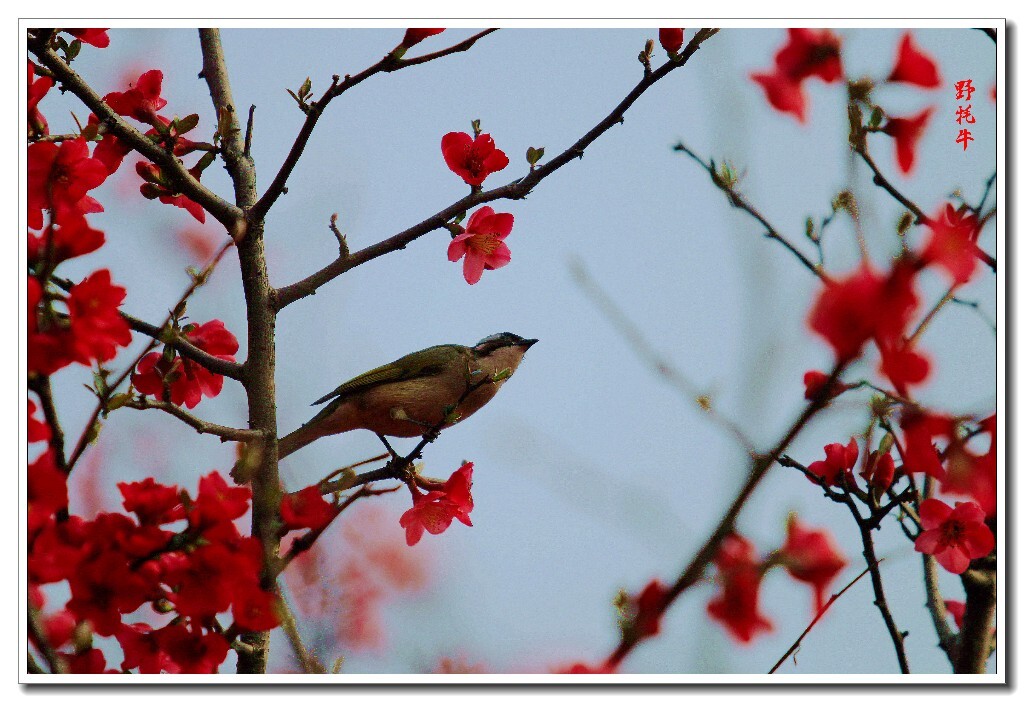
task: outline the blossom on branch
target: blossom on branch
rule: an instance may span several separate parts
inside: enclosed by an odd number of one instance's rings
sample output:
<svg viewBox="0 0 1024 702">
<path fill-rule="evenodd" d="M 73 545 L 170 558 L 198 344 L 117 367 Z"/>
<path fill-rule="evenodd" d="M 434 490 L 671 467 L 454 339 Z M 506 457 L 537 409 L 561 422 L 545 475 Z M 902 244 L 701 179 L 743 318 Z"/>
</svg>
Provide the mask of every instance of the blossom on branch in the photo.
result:
<svg viewBox="0 0 1024 702">
<path fill-rule="evenodd" d="M 802 82 L 815 76 L 828 84 L 842 79 L 843 71 L 840 51 L 841 39 L 828 29 L 816 30 L 801 28 L 789 28 L 788 41 L 776 54 L 774 71 L 751 73 L 751 79 L 761 85 L 770 104 L 779 111 L 793 114 L 801 122 L 806 121 L 806 99 Z"/>
<path fill-rule="evenodd" d="M 338 507 L 325 499 L 320 490 L 318 485 L 311 485 L 295 493 L 284 495 L 281 502 L 280 514 L 284 530 L 310 529 L 315 530 L 323 528 L 339 513 Z"/>
<path fill-rule="evenodd" d="M 710 616 L 724 625 L 729 633 L 741 643 L 748 643 L 760 633 L 772 631 L 774 627 L 772 622 L 759 611 L 759 589 L 763 574 L 763 564 L 757 556 L 754 545 L 742 536 L 730 534 L 723 540 L 714 560 L 718 573 L 717 581 L 722 591 L 708 603 L 707 610 Z"/>
<path fill-rule="evenodd" d="M 51 437 L 51 429 L 48 423 L 44 420 L 40 420 L 35 417 L 35 413 L 37 409 L 36 404 L 32 399 L 28 399 L 27 420 L 27 439 L 29 443 L 48 441 Z"/>
<path fill-rule="evenodd" d="M 957 502 L 954 508 L 941 501 L 931 498 L 921 503 L 919 514 L 924 531 L 917 537 L 914 546 L 916 551 L 933 555 L 942 567 L 953 574 L 960 574 L 967 570 L 972 560 L 986 556 L 994 550 L 995 542 L 992 532 L 984 522 L 985 513 L 974 502 Z"/>
<path fill-rule="evenodd" d="M 77 362 L 87 365 L 94 360 L 104 362 L 112 360 L 117 352 L 117 348 L 129 345 L 131 341 L 131 332 L 127 323 L 118 310 L 126 295 L 126 289 L 112 284 L 109 270 L 103 269 L 94 273 L 73 287 L 68 296 L 67 303 L 70 318 L 72 351 Z"/>
<path fill-rule="evenodd" d="M 441 144 L 443 158 L 450 169 L 470 186 L 480 186 L 490 174 L 504 169 L 510 163 L 507 155 L 496 147 L 490 134 L 482 133 L 473 138 L 466 132 L 450 132 L 443 136 Z"/>
<path fill-rule="evenodd" d="M 859 448 L 855 439 L 851 437 L 849 443 L 845 446 L 839 443 L 828 444 L 824 448 L 826 456 L 825 460 L 816 461 L 807 466 L 808 471 L 819 477 L 826 485 L 832 486 L 841 485 L 847 480 L 852 482 L 852 471 L 857 461 L 859 454 Z M 808 480 L 814 481 L 809 475 Z"/>
<path fill-rule="evenodd" d="M 31 61 L 27 61 L 27 124 L 29 137 L 45 135 L 49 133 L 47 121 L 38 108 L 38 103 L 54 85 L 53 79 L 47 76 L 36 77 L 35 71 L 36 65 Z"/>
<path fill-rule="evenodd" d="M 62 28 L 61 31 L 66 32 L 83 42 L 91 45 L 97 48 L 107 48 L 110 42 L 108 34 L 109 28 L 78 28 L 72 29 Z"/>
<path fill-rule="evenodd" d="M 834 580 L 848 563 L 838 548 L 831 534 L 826 529 L 816 530 L 806 527 L 795 514 L 790 514 L 787 524 L 787 539 L 779 553 L 782 563 L 791 576 L 798 580 L 809 583 L 814 588 L 815 604 L 815 612 L 820 612 L 825 604 L 825 595 Z"/>
<path fill-rule="evenodd" d="M 34 266 L 48 261 L 52 266 L 69 259 L 90 253 L 100 248 L 105 242 L 105 236 L 103 231 L 92 228 L 81 213 L 70 210 L 52 218 L 48 226 L 39 233 L 28 232 L 28 263 Z"/>
<path fill-rule="evenodd" d="M 941 212 L 932 218 L 928 225 L 930 235 L 920 255 L 921 260 L 927 265 L 937 265 L 948 273 L 954 284 L 960 285 L 968 283 L 976 272 L 978 248 L 975 242 L 979 233 L 977 216 L 965 209 L 958 210 L 947 202 Z"/>
<path fill-rule="evenodd" d="M 915 163 L 917 146 L 922 137 L 933 112 L 934 108 L 930 107 L 913 116 L 903 118 L 891 117 L 880 131 L 893 138 L 894 142 L 897 161 L 901 172 L 906 175 L 912 171 Z"/>
<path fill-rule="evenodd" d="M 422 493 L 417 490 L 413 492 L 413 506 L 400 517 L 400 525 L 406 529 L 406 542 L 411 547 L 420 541 L 424 531 L 436 535 L 445 531 L 455 518 L 467 526 L 472 526 L 469 514 L 473 508 L 473 502 L 471 494 L 473 463 L 467 462 L 455 471 L 441 488 Z"/>
<path fill-rule="evenodd" d="M 901 82 L 928 89 L 935 88 L 941 86 L 941 80 L 935 60 L 923 51 L 915 43 L 911 32 L 907 31 L 903 35 L 899 46 L 895 64 L 887 79 L 890 82 Z"/>
<path fill-rule="evenodd" d="M 86 194 L 103 183 L 107 176 L 107 169 L 101 161 L 89 155 L 87 142 L 83 137 L 63 141 L 60 145 L 50 142 L 37 142 L 30 145 L 27 150 L 28 158 L 27 176 L 28 186 L 28 225 L 30 229 L 37 230 L 43 227 L 43 210 L 49 210 L 60 216 L 69 210 L 82 214 L 103 211 L 102 205 Z"/>
<path fill-rule="evenodd" d="M 204 397 L 216 397 L 222 390 L 224 377 L 207 369 L 195 361 L 177 354 L 171 347 L 165 347 L 164 352 L 151 352 L 141 359 L 132 376 L 132 384 L 139 392 L 191 408 L 195 407 Z M 234 361 L 239 345 L 234 335 L 226 329 L 222 320 L 213 320 L 201 325 L 188 325 L 181 330 L 183 338 L 199 349 L 222 360 Z"/>
<path fill-rule="evenodd" d="M 161 97 L 163 74 L 161 70 L 151 70 L 142 74 L 128 90 L 121 92 L 112 92 L 105 95 L 103 99 L 111 109 L 119 115 L 131 117 L 141 122 L 156 126 L 159 120 L 158 111 L 167 105 L 167 100 Z"/>
<path fill-rule="evenodd" d="M 485 205 L 471 215 L 464 231 L 454 237 L 448 248 L 448 259 L 453 262 L 464 258 L 463 268 L 465 280 L 471 285 L 480 281 L 484 270 L 493 270 L 507 265 L 511 259 L 511 252 L 504 240 L 511 232 L 514 220 L 513 215 L 509 213 L 495 213 L 491 207 Z"/>
<path fill-rule="evenodd" d="M 661 28 L 659 31 L 659 41 L 664 50 L 668 53 L 670 57 L 675 57 L 681 48 L 684 41 L 684 29 L 680 28 Z"/>
<path fill-rule="evenodd" d="M 442 28 L 410 28 L 406 30 L 401 45 L 407 49 L 419 43 L 429 37 L 442 33 L 446 29 Z"/>
</svg>

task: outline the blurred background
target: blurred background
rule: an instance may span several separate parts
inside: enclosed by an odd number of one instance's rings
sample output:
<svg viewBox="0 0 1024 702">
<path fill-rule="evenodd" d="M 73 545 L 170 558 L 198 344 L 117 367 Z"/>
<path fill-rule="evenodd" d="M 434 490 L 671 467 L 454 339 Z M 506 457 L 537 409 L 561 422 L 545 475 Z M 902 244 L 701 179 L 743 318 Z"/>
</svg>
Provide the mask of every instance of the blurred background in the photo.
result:
<svg viewBox="0 0 1024 702">
<path fill-rule="evenodd" d="M 573 274 L 580 269 L 614 301 L 655 350 L 763 447 L 772 445 L 804 406 L 802 374 L 830 367 L 831 351 L 804 324 L 818 281 L 744 213 L 734 211 L 696 163 L 671 148 L 679 139 L 706 159 L 730 160 L 744 175 L 739 188 L 779 230 L 813 256 L 803 232 L 806 216 L 820 221 L 841 189 L 855 192 L 870 253 L 879 264 L 899 250 L 894 228 L 902 210 L 848 153 L 844 85 L 808 81 L 808 124 L 771 110 L 750 72 L 770 69 L 785 29 L 725 29 L 706 43 L 687 65 L 650 89 L 586 154 L 549 177 L 525 201 L 490 203 L 497 211 L 514 213 L 511 264 L 470 287 L 446 256 L 447 232 L 435 231 L 401 251 L 359 267 L 284 310 L 279 319 L 277 371 L 279 426 L 286 433 L 314 415 L 310 403 L 344 380 L 411 351 L 439 343 L 470 344 L 500 330 L 541 339 L 493 403 L 426 449 L 424 474 L 445 478 L 465 459 L 476 462 L 473 521 L 407 548 L 397 517 L 409 506 L 404 492 L 367 500 L 324 535 L 316 552 L 287 579 L 303 632 L 325 660 L 344 655 L 344 672 L 543 672 L 574 661 L 599 662 L 618 641 L 612 601 L 619 587 L 635 593 L 654 577 L 670 583 L 707 536 L 749 469 L 742 447 L 638 356 Z M 332 212 L 355 251 L 417 223 L 465 194 L 468 188 L 442 162 L 440 139 L 478 119 L 512 163 L 485 183 L 490 188 L 526 174 L 526 148 L 545 147 L 548 159 L 566 148 L 609 112 L 642 76 L 637 54 L 658 29 L 511 29 L 486 37 L 467 53 L 368 80 L 330 105 L 266 226 L 271 282 L 278 287 L 302 279 L 338 254 L 327 223 Z M 902 191 L 929 213 L 957 189 L 975 205 L 996 163 L 996 45 L 978 30 L 917 29 L 914 39 L 939 62 L 943 87 L 880 86 L 874 97 L 893 116 L 907 116 L 936 105 L 911 178 L 898 173 L 890 139 L 873 134 L 868 141 L 876 161 Z M 303 120 L 290 96 L 308 76 L 318 97 L 336 74 L 357 73 L 401 42 L 403 28 L 278 30 L 224 29 L 223 42 L 237 106 L 256 105 L 252 151 L 262 192 L 276 172 Z M 212 218 L 202 227 L 182 209 L 143 200 L 132 158 L 94 194 L 107 209 L 89 220 L 108 235 L 106 247 L 61 267 L 74 280 L 105 266 L 129 292 L 124 310 L 158 324 L 189 281 L 186 267 L 200 265 L 225 240 Z M 762 607 L 776 629 L 742 647 L 705 614 L 713 585 L 693 587 L 668 613 L 660 636 L 641 645 L 622 670 L 640 673 L 765 673 L 812 619 L 811 589 L 774 570 L 762 588 Z M 194 491 L 200 476 L 232 466 L 234 449 L 156 412 L 116 411 L 71 480 L 73 514 L 121 509 L 116 483 L 150 476 Z M 990 414 L 996 404 L 996 337 L 983 315 L 995 320 L 996 277 L 985 269 L 958 295 L 981 308 L 948 305 L 920 342 L 933 359 L 933 376 L 917 397 L 949 414 Z M 194 29 L 114 29 L 108 50 L 85 46 L 74 67 L 100 94 L 124 89 L 147 69 L 162 69 L 166 116 L 201 115 L 194 139 L 209 139 L 215 123 Z M 837 602 L 781 673 L 888 673 L 899 669 L 866 577 Z M 849 513 L 796 472 L 776 465 L 743 513 L 738 528 L 765 554 L 783 543 L 788 512 L 833 532 L 850 563 L 833 586 L 836 591 L 863 570 L 859 538 Z M 876 537 L 887 593 L 914 672 L 950 672 L 924 606 L 920 560 L 893 520 Z M 336 468 L 382 452 L 373 434 L 358 432 L 322 440 L 282 462 L 285 487 L 298 490 Z M 244 304 L 234 252 L 188 305 L 192 322 L 222 319 L 245 348 Z M 846 396 L 807 429 L 788 453 L 805 464 L 824 457 L 822 447 L 862 432 L 867 415 L 864 393 Z M 902 29 L 841 28 L 846 75 L 884 78 L 892 67 Z M 66 432 L 75 438 L 93 407 L 89 370 L 77 365 L 54 377 Z M 826 270 L 841 274 L 857 264 L 852 221 L 840 215 L 824 241 Z M 213 422 L 246 426 L 246 402 L 240 386 L 228 380 L 221 395 L 198 406 L 194 413 Z M 965 153 L 956 143 L 954 81 L 975 82 L 973 142 Z M 40 104 L 53 133 L 72 131 L 89 111 L 53 90 Z M 409 57 L 447 47 L 477 30 L 452 28 L 414 48 Z M 271 672 L 297 671 L 284 638 L 275 632 Z M 942 296 L 946 280 L 933 272 L 922 278 L 922 309 Z M 225 171 L 215 164 L 202 181 L 226 197 L 232 192 Z M 942 579 L 947 599 L 963 599 L 957 577 Z M 873 375 L 874 357 L 850 370 L 850 379 Z M 111 365 L 128 363 L 146 341 L 140 338 Z M 980 244 L 995 253 L 995 227 L 987 227 Z"/>
</svg>

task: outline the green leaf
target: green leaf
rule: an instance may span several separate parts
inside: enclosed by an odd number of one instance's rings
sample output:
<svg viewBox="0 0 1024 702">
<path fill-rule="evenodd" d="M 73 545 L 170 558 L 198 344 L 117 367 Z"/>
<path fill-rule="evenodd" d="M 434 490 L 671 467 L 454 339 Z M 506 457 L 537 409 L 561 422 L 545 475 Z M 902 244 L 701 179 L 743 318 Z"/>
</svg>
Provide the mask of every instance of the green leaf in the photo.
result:
<svg viewBox="0 0 1024 702">
<path fill-rule="evenodd" d="M 872 128 L 877 128 L 881 123 L 884 116 L 884 112 L 881 107 L 877 106 L 873 107 L 871 115 L 869 119 L 869 126 Z"/>
<path fill-rule="evenodd" d="M 196 164 L 195 169 L 200 173 L 210 166 L 216 160 L 216 153 L 212 151 L 207 151 Z"/>
<path fill-rule="evenodd" d="M 174 120 L 173 124 L 178 135 L 186 134 L 197 126 L 199 122 L 199 118 L 198 114 L 190 114 L 185 117 Z"/>
<path fill-rule="evenodd" d="M 113 411 L 122 407 L 132 400 L 132 394 L 129 392 L 125 392 L 116 394 L 109 398 L 105 404 L 105 408 L 107 412 Z"/>
<path fill-rule="evenodd" d="M 303 102 L 309 94 L 311 90 L 311 81 L 309 77 L 307 77 L 299 89 L 298 96 Z"/>
<path fill-rule="evenodd" d="M 78 56 L 80 52 L 82 47 L 82 42 L 78 39 L 74 39 L 68 47 L 66 53 L 67 59 L 69 62 L 73 60 Z"/>
</svg>

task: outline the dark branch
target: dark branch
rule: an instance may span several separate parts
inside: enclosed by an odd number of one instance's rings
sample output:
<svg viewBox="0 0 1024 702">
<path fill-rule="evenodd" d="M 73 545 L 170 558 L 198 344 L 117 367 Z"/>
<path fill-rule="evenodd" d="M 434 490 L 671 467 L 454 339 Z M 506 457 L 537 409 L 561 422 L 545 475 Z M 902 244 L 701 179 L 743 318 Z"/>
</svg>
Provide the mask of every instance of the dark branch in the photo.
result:
<svg viewBox="0 0 1024 702">
<path fill-rule="evenodd" d="M 263 434 L 259 430 L 244 429 L 225 426 L 205 421 L 191 414 L 173 403 L 154 400 L 143 397 L 127 402 L 125 406 L 137 410 L 156 409 L 175 417 L 194 429 L 200 434 L 210 434 L 221 437 L 222 440 L 229 441 L 247 442 L 262 438 Z"/>
<path fill-rule="evenodd" d="M 213 356 L 192 344 L 184 337 L 180 335 L 167 335 L 166 327 L 159 327 L 136 318 L 126 313 L 122 313 L 122 317 L 126 320 L 130 328 L 154 339 L 165 343 L 178 351 L 180 355 L 197 363 L 212 372 L 240 381 L 243 377 L 243 366 L 238 363 Z"/>
</svg>

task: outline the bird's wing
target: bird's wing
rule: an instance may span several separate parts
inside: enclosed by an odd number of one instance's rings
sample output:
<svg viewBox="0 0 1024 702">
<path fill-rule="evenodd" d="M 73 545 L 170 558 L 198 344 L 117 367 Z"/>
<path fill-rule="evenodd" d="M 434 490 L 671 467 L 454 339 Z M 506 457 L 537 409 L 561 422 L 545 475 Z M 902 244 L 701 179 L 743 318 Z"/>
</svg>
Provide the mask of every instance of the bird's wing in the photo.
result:
<svg viewBox="0 0 1024 702">
<path fill-rule="evenodd" d="M 460 353 L 458 347 L 453 345 L 444 345 L 413 353 L 394 362 L 366 372 L 344 383 L 311 404 L 318 405 L 332 399 L 345 397 L 355 392 L 377 386 L 407 380 L 438 375 L 444 370 L 451 355 Z M 444 349 L 450 352 L 443 355 L 426 353 L 437 349 Z M 428 357 L 432 362 L 426 362 Z"/>
</svg>

